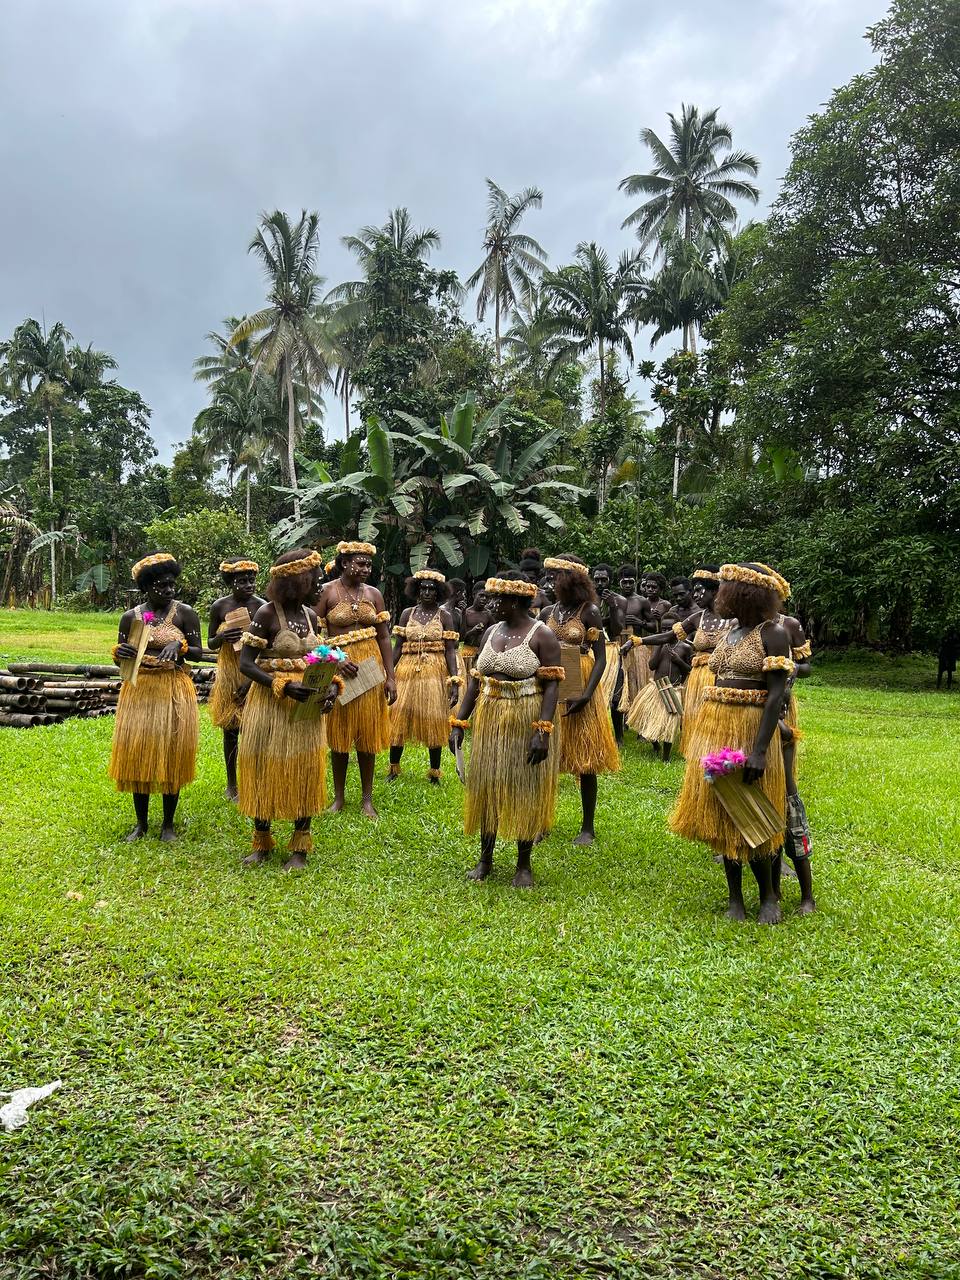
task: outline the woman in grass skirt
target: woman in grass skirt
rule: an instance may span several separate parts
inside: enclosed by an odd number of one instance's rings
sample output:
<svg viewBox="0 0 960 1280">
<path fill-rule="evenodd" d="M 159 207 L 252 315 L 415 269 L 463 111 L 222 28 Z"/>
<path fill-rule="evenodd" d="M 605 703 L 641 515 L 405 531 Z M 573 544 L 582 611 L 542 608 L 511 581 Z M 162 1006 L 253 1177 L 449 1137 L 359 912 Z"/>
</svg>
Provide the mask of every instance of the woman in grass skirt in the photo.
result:
<svg viewBox="0 0 960 1280">
<path fill-rule="evenodd" d="M 449 595 L 444 575 L 432 569 L 424 569 L 416 572 L 407 582 L 406 595 L 417 603 L 401 615 L 400 624 L 394 628 L 394 663 L 398 696 L 391 709 L 391 737 L 389 778 L 399 777 L 403 749 L 409 743 L 418 743 L 428 748 L 430 764 L 428 776 L 431 783 L 438 784 L 441 776 L 442 747 L 448 742 L 450 709 L 457 701 L 465 680 L 458 674 L 456 644 L 459 637 L 451 611 L 442 603 Z"/>
<path fill-rule="evenodd" d="M 518 854 L 513 887 L 532 888 L 531 850 L 535 841 L 551 830 L 554 822 L 559 758 L 554 731 L 558 684 L 563 675 L 559 644 L 548 628 L 528 614 L 538 588 L 514 573 L 487 580 L 486 592 L 499 621 L 486 632 L 459 711 L 450 720 L 450 747 L 455 751 L 461 744 L 472 715 L 472 749 L 466 777 L 464 828 L 467 834 L 481 834 L 481 856 L 468 878 L 479 882 L 491 875 L 496 837 L 517 842 Z"/>
<path fill-rule="evenodd" d="M 146 599 L 146 603 L 122 614 L 113 658 L 119 662 L 135 658 L 137 650 L 127 642 L 135 616 L 149 627 L 150 637 L 140 666 L 136 684 L 124 680 L 117 707 L 109 772 L 118 790 L 132 793 L 137 822 L 127 839 L 136 840 L 147 834 L 149 797 L 153 792 L 162 794 L 161 841 L 175 841 L 174 817 L 181 789 L 194 779 L 199 728 L 196 691 L 184 659 L 198 660 L 202 652 L 199 617 L 193 609 L 175 599 L 176 581 L 181 571 L 174 555 L 162 551 L 136 562 L 130 575 Z"/>
<path fill-rule="evenodd" d="M 268 601 L 257 613 L 243 639 L 239 662 L 242 675 L 252 683 L 246 699 L 238 755 L 239 807 L 254 823 L 252 851 L 243 863 L 248 867 L 264 863 L 275 846 L 270 824 L 279 819 L 295 824 L 283 870 L 298 870 L 306 865 L 307 854 L 312 850 L 311 819 L 326 805 L 326 747 L 324 718 L 294 719 L 295 708 L 313 696 L 301 681 L 308 664 L 305 657 L 318 643 L 317 616 L 307 602 L 315 599 L 320 581 L 321 556 L 316 552 L 301 548 L 280 556 L 269 572 Z M 336 675 L 323 704 L 327 711 L 342 682 Z"/>
<path fill-rule="evenodd" d="M 211 608 L 208 625 L 208 648 L 217 654 L 217 672 L 208 706 L 211 723 L 222 731 L 225 765 L 227 780 L 226 797 L 234 801 L 238 798 L 236 765 L 242 707 L 248 681 L 240 673 L 238 652 L 233 646 L 238 644 L 246 628 L 242 626 L 226 626 L 226 614 L 246 609 L 249 621 L 266 602 L 255 594 L 258 566 L 256 562 L 242 557 L 231 557 L 220 563 L 220 573 L 229 593 L 214 602 Z"/>
<path fill-rule="evenodd" d="M 606 663 L 606 648 L 597 595 L 586 564 L 577 556 L 567 555 L 561 557 L 549 557 L 543 562 L 552 575 L 555 603 L 540 615 L 562 644 L 578 650 L 583 692 L 577 698 L 567 701 L 560 725 L 560 771 L 577 777 L 581 791 L 582 824 L 573 844 L 588 845 L 594 842 L 598 774 L 619 772 L 621 765 L 608 708 L 599 691 Z"/>
<path fill-rule="evenodd" d="M 729 895 L 728 918 L 746 919 L 742 893 L 742 864 L 749 862 L 758 883 L 761 901 L 760 923 L 779 923 L 781 912 L 771 873 L 771 858 L 783 844 L 783 830 L 755 849 L 751 847 L 723 808 L 705 775 L 701 758 L 726 748 L 743 752 L 747 758 L 742 780 L 760 787 L 785 823 L 786 787 L 778 720 L 788 679 L 795 667 L 786 630 L 778 623 L 779 597 L 775 577 L 754 563 L 723 565 L 714 607 L 717 616 L 736 621 L 718 643 L 708 662 L 716 683 L 703 691 L 703 703 L 692 734 L 682 789 L 669 822 L 675 833 L 706 844 L 723 855 Z"/>
</svg>

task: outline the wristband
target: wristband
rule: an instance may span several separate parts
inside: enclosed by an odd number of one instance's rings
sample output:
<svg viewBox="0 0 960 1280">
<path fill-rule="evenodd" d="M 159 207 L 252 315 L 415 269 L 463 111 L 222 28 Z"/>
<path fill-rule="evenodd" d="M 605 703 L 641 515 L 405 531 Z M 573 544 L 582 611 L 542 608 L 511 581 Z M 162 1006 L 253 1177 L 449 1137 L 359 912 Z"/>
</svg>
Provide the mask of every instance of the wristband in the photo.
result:
<svg viewBox="0 0 960 1280">
<path fill-rule="evenodd" d="M 464 678 L 459 675 L 448 675 L 446 679 L 447 686 L 458 686 L 464 684 Z"/>
<path fill-rule="evenodd" d="M 469 726 L 469 722 L 464 719 L 460 719 L 452 715 L 449 718 L 449 724 L 451 729 L 456 729 L 458 728 L 465 731 Z"/>
<path fill-rule="evenodd" d="M 546 720 L 537 720 L 532 723 L 532 727 L 534 731 L 549 737 L 554 731 L 554 723 Z"/>
</svg>

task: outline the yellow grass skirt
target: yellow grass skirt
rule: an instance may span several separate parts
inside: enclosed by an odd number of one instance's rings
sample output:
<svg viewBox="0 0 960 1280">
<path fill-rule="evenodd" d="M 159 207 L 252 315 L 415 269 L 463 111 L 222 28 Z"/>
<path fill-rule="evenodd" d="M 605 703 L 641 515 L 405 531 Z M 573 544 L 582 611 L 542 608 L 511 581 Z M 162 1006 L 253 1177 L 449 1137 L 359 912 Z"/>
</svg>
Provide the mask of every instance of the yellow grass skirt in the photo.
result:
<svg viewBox="0 0 960 1280">
<path fill-rule="evenodd" d="M 646 646 L 632 645 L 621 659 L 624 672 L 624 679 L 619 708 L 621 712 L 628 713 L 637 696 L 650 681 L 649 650 Z"/>
<path fill-rule="evenodd" d="M 600 682 L 601 696 L 605 701 L 608 708 L 612 707 L 620 666 L 619 641 L 605 640 L 606 662 L 603 675 Z"/>
<path fill-rule="evenodd" d="M 492 698 L 480 691 L 471 722 L 469 762 L 466 779 L 464 829 L 467 834 L 497 834 L 507 841 L 532 841 L 554 826 L 559 757 L 556 732 L 550 736 L 547 760 L 534 766 L 526 764 L 533 724 L 539 717 L 543 694 L 538 690 L 522 697 Z"/>
<path fill-rule="evenodd" d="M 586 708 L 573 715 L 566 715 L 564 707 L 558 705 L 557 730 L 554 736 L 559 736 L 560 772 L 577 775 L 620 772 L 621 764 L 607 704 L 603 699 L 602 685 L 597 688 Z M 594 665 L 593 652 L 580 655 L 581 680 L 585 688 Z"/>
<path fill-rule="evenodd" d="M 763 714 L 763 707 L 722 703 L 707 700 L 702 703 L 691 745 L 691 756 L 688 761 L 681 790 L 668 824 L 672 831 L 689 839 L 705 843 L 729 859 L 743 862 L 767 856 L 783 844 L 783 833 L 755 849 L 751 849 L 724 810 L 704 776 L 700 757 L 725 747 L 751 754 Z M 786 801 L 785 778 L 779 734 L 775 732 L 768 747 L 766 769 L 760 780 L 753 785 L 761 788 L 781 816 L 785 814 Z"/>
<path fill-rule="evenodd" d="M 189 672 L 181 666 L 171 669 L 146 669 L 141 667 L 137 684 L 123 683 L 120 690 L 108 773 L 120 792 L 175 794 L 194 779 L 199 727 L 196 691 Z"/>
<path fill-rule="evenodd" d="M 797 700 L 795 690 L 792 690 L 786 710 L 783 719 L 787 726 L 799 737 L 799 718 Z"/>
<path fill-rule="evenodd" d="M 331 751 L 347 755 L 354 750 L 361 753 L 376 754 L 387 749 L 391 743 L 390 715 L 383 684 L 379 684 L 343 706 L 337 700 L 327 719 L 327 742 Z M 382 663 L 382 657 L 376 637 L 351 642 L 347 648 L 349 660 L 358 665 L 372 656 Z M 331 644 L 339 644 L 338 637 L 332 637 Z"/>
<path fill-rule="evenodd" d="M 457 656 L 458 666 L 458 674 L 464 679 L 464 683 L 460 686 L 461 695 L 465 691 L 466 683 L 469 678 L 471 669 L 475 666 L 479 648 L 471 645 L 462 645 L 458 650 Z"/>
<path fill-rule="evenodd" d="M 446 683 L 447 671 L 444 652 L 425 652 L 419 656 L 414 652 L 409 654 L 402 653 L 396 665 L 397 698 L 390 710 L 391 746 L 401 747 L 409 743 L 417 743 L 432 748 L 445 746 L 449 737 L 449 703 Z"/>
<path fill-rule="evenodd" d="M 665 707 L 659 691 L 655 683 L 649 682 L 636 698 L 628 714 L 627 723 L 641 737 L 649 742 L 669 742 L 674 745 L 680 737 L 685 715 L 671 715 Z M 679 689 L 681 696 L 686 707 L 685 690 Z"/>
<path fill-rule="evenodd" d="M 684 687 L 683 698 L 683 726 L 680 739 L 680 753 L 686 757 L 691 743 L 697 717 L 703 704 L 703 691 L 715 684 L 715 677 L 707 664 L 709 654 L 697 654 L 694 659 L 694 663 Z M 701 663 L 697 663 L 700 657 L 706 659 Z"/>
<path fill-rule="evenodd" d="M 240 727 L 242 708 L 242 703 L 237 698 L 237 691 L 248 682 L 240 672 L 238 655 L 230 644 L 223 644 L 219 650 L 217 660 L 216 675 L 208 705 L 211 722 L 216 727 L 223 730 L 235 730 Z"/>
<path fill-rule="evenodd" d="M 317 814 L 325 808 L 327 799 L 325 734 L 327 716 L 309 721 L 293 722 L 292 715 L 299 704 L 287 697 L 276 698 L 270 687 L 254 682 L 246 698 L 237 759 L 239 808 L 246 816 L 261 820 L 292 820 Z M 302 672 L 283 673 L 287 682 L 302 680 Z"/>
</svg>

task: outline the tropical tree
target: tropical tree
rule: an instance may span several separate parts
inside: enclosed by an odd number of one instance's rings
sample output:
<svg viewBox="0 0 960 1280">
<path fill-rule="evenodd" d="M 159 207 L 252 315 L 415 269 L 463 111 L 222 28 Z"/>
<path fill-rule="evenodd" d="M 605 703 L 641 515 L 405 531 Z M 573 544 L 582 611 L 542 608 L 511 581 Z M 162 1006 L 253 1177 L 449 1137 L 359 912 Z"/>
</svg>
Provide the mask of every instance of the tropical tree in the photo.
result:
<svg viewBox="0 0 960 1280">
<path fill-rule="evenodd" d="M 520 297 L 542 273 L 548 255 L 536 239 L 519 231 L 520 222 L 529 209 L 542 207 L 543 193 L 539 188 L 529 187 L 514 195 L 509 195 L 488 177 L 488 220 L 483 244 L 485 255 L 480 265 L 466 282 L 466 289 L 479 288 L 477 299 L 477 319 L 483 322 L 488 307 L 493 306 L 496 362 L 499 367 L 501 359 L 501 318 L 518 307 Z"/>
<path fill-rule="evenodd" d="M 213 354 L 203 355 L 193 361 L 194 380 L 209 385 L 215 395 L 223 383 L 238 373 L 253 374 L 256 361 L 255 341 L 251 336 L 235 341 L 234 337 L 244 317 L 227 316 L 222 323 L 223 331 L 211 330 L 205 335 L 207 340 L 214 348 Z"/>
<path fill-rule="evenodd" d="M 702 232 L 715 232 L 736 221 L 735 199 L 757 203 L 760 191 L 748 178 L 756 176 L 760 165 L 756 157 L 743 150 L 732 151 L 732 131 L 728 125 L 718 120 L 718 107 L 701 114 L 697 106 L 682 104 L 680 118 L 669 112 L 671 138 L 667 144 L 650 128 L 641 129 L 640 139 L 653 154 L 654 166 L 650 172 L 632 174 L 622 180 L 618 188 L 631 196 L 644 195 L 650 197 L 630 213 L 621 225 L 635 228 L 643 249 L 656 240 L 659 254 L 678 233 L 687 242 Z"/>
<path fill-rule="evenodd" d="M 316 272 L 318 253 L 318 214 L 303 212 L 294 226 L 281 210 L 264 217 L 248 249 L 259 258 L 268 281 L 268 306 L 242 320 L 231 335 L 231 345 L 258 335 L 254 373 L 275 376 L 287 413 L 287 435 L 283 463 L 292 498 L 294 514 L 299 517 L 300 503 L 295 454 L 299 426 L 296 382 L 303 383 L 312 402 L 314 388 L 318 389 L 329 382 L 329 347 L 320 300 L 323 281 Z"/>
<path fill-rule="evenodd" d="M 624 252 L 614 268 L 607 253 L 594 242 L 582 243 L 577 248 L 574 263 L 546 274 L 543 283 L 551 310 L 538 331 L 543 339 L 562 339 L 553 356 L 552 367 L 589 355 L 595 355 L 599 365 L 599 415 L 603 418 L 606 404 L 606 354 L 623 350 L 631 360 L 633 352 L 630 334 L 636 302 L 642 288 L 645 261 L 639 251 Z"/>
</svg>

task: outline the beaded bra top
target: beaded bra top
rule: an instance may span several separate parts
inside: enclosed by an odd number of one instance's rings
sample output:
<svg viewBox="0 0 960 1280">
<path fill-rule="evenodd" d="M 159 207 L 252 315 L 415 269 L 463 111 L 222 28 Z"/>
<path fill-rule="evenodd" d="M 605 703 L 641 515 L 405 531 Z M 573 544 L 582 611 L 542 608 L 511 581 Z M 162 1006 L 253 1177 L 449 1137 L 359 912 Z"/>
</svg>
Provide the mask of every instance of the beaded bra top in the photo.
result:
<svg viewBox="0 0 960 1280">
<path fill-rule="evenodd" d="M 168 644 L 184 642 L 186 638 L 183 632 L 171 621 L 177 612 L 178 602 L 174 601 L 166 614 L 159 622 L 148 624 L 149 636 L 147 648 L 141 661 L 141 669 L 172 670 L 177 666 L 176 662 L 160 662 L 156 654 Z M 137 616 L 142 620 L 142 608 L 138 607 Z"/>
<path fill-rule="evenodd" d="M 560 621 L 557 616 L 556 607 L 552 610 L 546 624 L 557 636 L 561 643 L 580 647 L 588 640 L 588 631 L 581 617 L 584 605 L 581 605 L 571 617 L 565 621 Z"/>
<path fill-rule="evenodd" d="M 732 619 L 718 619 L 717 627 L 704 627 L 703 620 L 706 616 L 706 610 L 701 613 L 697 629 L 693 636 L 692 643 L 695 651 L 701 653 L 713 651 L 726 631 L 730 629 Z"/>
<path fill-rule="evenodd" d="M 743 635 L 737 642 L 731 642 L 729 634 L 719 640 L 709 660 L 709 669 L 719 679 L 725 677 L 765 682 L 763 665 L 766 657 L 762 636 L 763 623 Z"/>
<path fill-rule="evenodd" d="M 341 600 L 326 611 L 327 622 L 335 627 L 340 627 L 350 629 L 362 626 L 374 626 L 377 616 L 377 610 L 371 602 L 364 600 L 353 602 L 346 600 Z"/>
<path fill-rule="evenodd" d="M 492 675 L 497 672 L 502 678 L 510 680 L 523 680 L 532 678 L 541 664 L 540 659 L 530 646 L 530 638 L 541 624 L 538 620 L 519 644 L 501 651 L 494 650 L 491 643 L 493 636 L 506 630 L 505 624 L 501 622 L 490 634 L 476 661 L 476 670 L 482 675 Z"/>
<path fill-rule="evenodd" d="M 301 606 L 307 629 L 306 635 L 302 636 L 291 628 L 281 605 L 274 601 L 274 608 L 281 628 L 269 649 L 263 651 L 263 657 L 295 658 L 302 656 L 316 646 L 318 640 L 306 608 Z"/>
</svg>

